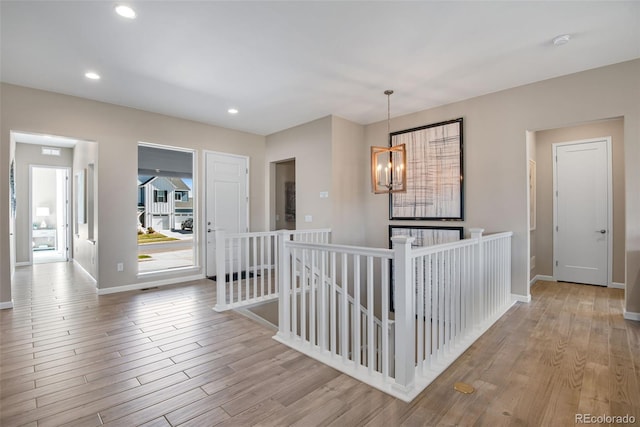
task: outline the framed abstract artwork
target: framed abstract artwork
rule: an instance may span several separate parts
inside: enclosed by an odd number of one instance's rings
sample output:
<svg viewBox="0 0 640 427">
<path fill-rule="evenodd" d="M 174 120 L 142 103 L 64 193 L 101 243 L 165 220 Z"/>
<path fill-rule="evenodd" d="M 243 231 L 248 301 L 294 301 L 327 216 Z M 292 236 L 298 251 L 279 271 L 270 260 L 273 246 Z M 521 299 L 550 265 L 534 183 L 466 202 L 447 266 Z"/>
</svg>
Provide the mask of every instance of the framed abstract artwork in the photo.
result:
<svg viewBox="0 0 640 427">
<path fill-rule="evenodd" d="M 406 193 L 394 193 L 389 195 L 389 219 L 394 220 L 464 220 L 463 165 L 463 118 L 447 121 L 396 132 L 390 133 L 390 146 L 406 144 L 406 169 L 407 189 Z"/>
</svg>

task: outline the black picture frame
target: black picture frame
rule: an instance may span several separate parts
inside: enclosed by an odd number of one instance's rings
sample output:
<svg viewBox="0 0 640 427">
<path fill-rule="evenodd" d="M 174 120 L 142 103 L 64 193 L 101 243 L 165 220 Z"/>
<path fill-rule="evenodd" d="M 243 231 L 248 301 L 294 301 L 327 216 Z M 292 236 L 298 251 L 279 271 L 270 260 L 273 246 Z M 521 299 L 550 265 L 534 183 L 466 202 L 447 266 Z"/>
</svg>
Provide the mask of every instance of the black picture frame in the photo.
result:
<svg viewBox="0 0 640 427">
<path fill-rule="evenodd" d="M 412 248 L 428 246 L 462 240 L 464 239 L 464 228 L 460 226 L 441 226 L 419 225 L 388 225 L 388 240 L 389 248 L 393 249 L 391 238 L 400 235 L 404 235 L 417 238 L 412 243 Z M 393 277 L 394 271 L 393 260 L 389 260 L 389 272 L 390 276 L 389 280 L 390 304 L 390 311 L 394 312 L 394 284 Z M 427 236 L 422 233 L 431 230 L 433 236 Z M 394 234 L 394 230 L 403 232 Z M 428 239 L 427 244 L 425 244 L 425 239 Z"/>
<path fill-rule="evenodd" d="M 407 191 L 402 193 L 390 193 L 389 198 L 389 220 L 421 220 L 464 221 L 464 160 L 463 117 L 419 127 L 390 133 L 389 138 L 389 147 L 405 143 L 407 159 L 406 164 Z"/>
</svg>

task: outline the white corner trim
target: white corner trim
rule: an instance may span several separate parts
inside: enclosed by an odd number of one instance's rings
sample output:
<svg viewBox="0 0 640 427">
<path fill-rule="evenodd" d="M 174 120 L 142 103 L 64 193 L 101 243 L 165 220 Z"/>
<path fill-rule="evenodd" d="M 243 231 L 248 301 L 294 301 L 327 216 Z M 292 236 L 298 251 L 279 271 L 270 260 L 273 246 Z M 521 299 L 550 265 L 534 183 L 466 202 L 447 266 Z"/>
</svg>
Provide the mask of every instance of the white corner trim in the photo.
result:
<svg viewBox="0 0 640 427">
<path fill-rule="evenodd" d="M 611 288 L 620 289 L 625 289 L 625 285 L 624 283 L 613 282 L 607 287 Z"/>
<path fill-rule="evenodd" d="M 531 278 L 530 285 L 536 284 L 535 283 L 538 281 L 549 281 L 556 282 L 556 280 L 553 276 L 543 275 L 536 275 L 532 280 Z"/>
<path fill-rule="evenodd" d="M 273 330 L 276 331 L 278 330 L 278 327 L 267 320 L 245 308 L 240 308 L 242 309 L 236 309 L 235 311 L 240 314 L 255 321 L 260 324 Z"/>
<path fill-rule="evenodd" d="M 74 266 L 76 267 L 86 274 L 93 282 L 97 287 L 97 280 L 74 258 L 75 259 L 72 259 Z"/>
<path fill-rule="evenodd" d="M 527 295 L 511 294 L 512 299 L 517 302 L 530 303 L 531 301 L 531 294 Z"/>
<path fill-rule="evenodd" d="M 160 280 L 154 281 L 144 282 L 128 285 L 106 288 L 98 288 L 98 295 L 105 295 L 115 293 L 144 289 L 153 287 L 157 287 L 180 283 L 204 279 L 205 278 L 204 274 L 197 274 L 199 275 L 183 276 Z"/>
<path fill-rule="evenodd" d="M 630 312 L 624 310 L 624 318 L 628 320 L 639 321 L 640 321 L 640 313 Z"/>
<path fill-rule="evenodd" d="M 13 302 L 14 301 L 10 301 L 6 302 L 0 302 L 0 310 L 5 309 L 11 309 L 14 307 Z"/>
</svg>

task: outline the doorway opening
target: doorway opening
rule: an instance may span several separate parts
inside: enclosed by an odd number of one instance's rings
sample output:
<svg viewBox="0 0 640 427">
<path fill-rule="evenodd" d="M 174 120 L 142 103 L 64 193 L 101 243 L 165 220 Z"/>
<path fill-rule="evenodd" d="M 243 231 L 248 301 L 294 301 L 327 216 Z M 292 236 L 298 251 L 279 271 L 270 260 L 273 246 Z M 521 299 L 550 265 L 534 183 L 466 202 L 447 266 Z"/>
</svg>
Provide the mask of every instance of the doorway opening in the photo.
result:
<svg viewBox="0 0 640 427">
<path fill-rule="evenodd" d="M 558 128 L 541 129 L 527 132 L 527 148 L 529 168 L 533 167 L 534 173 L 529 175 L 532 180 L 529 187 L 533 193 L 529 199 L 531 221 L 529 234 L 530 252 L 530 273 L 531 285 L 538 280 L 555 281 L 559 280 L 586 283 L 587 279 L 574 276 L 567 277 L 557 270 L 556 265 L 566 264 L 571 268 L 585 266 L 586 258 L 581 256 L 574 259 L 563 257 L 557 252 L 562 249 L 554 246 L 554 238 L 564 243 L 573 243 L 574 239 L 564 239 L 556 234 L 555 226 L 559 225 L 561 234 L 563 225 L 554 223 L 554 205 L 557 201 L 554 186 L 555 159 L 554 144 L 558 147 L 567 142 L 602 140 L 610 140 L 610 162 L 611 184 L 599 179 L 606 186 L 610 186 L 609 198 L 612 206 L 607 209 L 606 222 L 604 214 L 598 214 L 600 218 L 597 226 L 594 221 L 583 238 L 602 243 L 609 239 L 610 250 L 608 254 L 595 257 L 601 259 L 607 259 L 606 280 L 598 280 L 599 284 L 615 288 L 625 289 L 625 185 L 624 118 L 618 117 L 591 121 Z M 567 217 L 569 227 L 578 226 L 580 221 L 586 221 L 586 214 L 569 213 Z M 592 168 L 587 179 L 594 178 L 596 171 Z M 586 195 L 594 195 L 597 189 L 595 185 Z M 588 157 L 589 150 L 571 154 L 580 154 Z M 571 256 L 578 255 L 580 251 L 569 251 Z M 580 268 L 581 272 L 596 271 Z M 579 160 L 576 166 L 582 167 L 583 163 Z M 569 231 L 565 225 L 564 232 Z M 570 184 L 574 181 L 564 181 Z M 596 215 L 591 212 L 592 218 Z M 575 204 L 569 201 L 569 205 Z"/>
<path fill-rule="evenodd" d="M 30 191 L 31 243 L 32 257 L 33 263 L 58 262 L 64 262 L 69 260 L 70 235 L 69 230 L 70 207 L 69 199 L 70 191 L 69 168 L 45 166 L 32 166 L 30 170 Z"/>
<path fill-rule="evenodd" d="M 296 172 L 295 159 L 283 161 L 275 164 L 275 230 L 285 229 L 296 230 Z"/>
</svg>

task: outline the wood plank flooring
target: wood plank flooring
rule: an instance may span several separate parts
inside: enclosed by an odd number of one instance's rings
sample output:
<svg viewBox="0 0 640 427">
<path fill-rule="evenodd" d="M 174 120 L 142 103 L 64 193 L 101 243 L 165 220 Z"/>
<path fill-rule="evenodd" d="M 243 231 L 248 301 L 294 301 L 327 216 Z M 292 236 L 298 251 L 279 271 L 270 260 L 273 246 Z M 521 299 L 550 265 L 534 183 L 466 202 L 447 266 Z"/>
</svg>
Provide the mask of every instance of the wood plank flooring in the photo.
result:
<svg viewBox="0 0 640 427">
<path fill-rule="evenodd" d="M 576 413 L 616 416 L 632 415 L 640 425 L 640 324 L 622 319 L 623 290 L 562 283 L 540 282 L 533 286 L 531 304 L 517 304 L 412 403 L 401 402 L 298 353 L 270 339 L 275 332 L 235 312 L 217 313 L 210 309 L 215 305 L 215 282 L 207 280 L 149 290 L 97 296 L 93 284 L 69 262 L 18 268 L 14 289 L 14 309 L 0 311 L 0 425 L 5 426 L 239 426 L 250 425 L 273 426 L 471 426 L 559 426 L 574 425 Z M 456 381 L 464 381 L 477 387 L 474 394 L 464 395 L 452 390 Z"/>
</svg>

